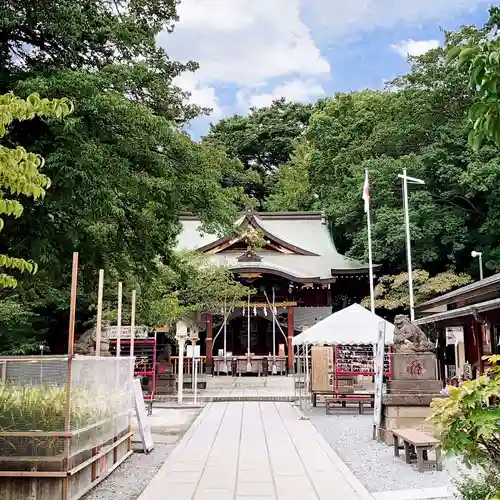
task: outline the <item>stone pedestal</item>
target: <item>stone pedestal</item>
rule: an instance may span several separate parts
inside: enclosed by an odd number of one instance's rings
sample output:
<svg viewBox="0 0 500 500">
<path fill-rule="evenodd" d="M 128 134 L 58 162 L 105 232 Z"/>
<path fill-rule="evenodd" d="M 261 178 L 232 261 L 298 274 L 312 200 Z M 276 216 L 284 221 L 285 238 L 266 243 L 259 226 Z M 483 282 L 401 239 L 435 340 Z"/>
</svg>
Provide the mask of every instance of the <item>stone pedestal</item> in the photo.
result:
<svg viewBox="0 0 500 500">
<path fill-rule="evenodd" d="M 429 406 L 432 399 L 439 397 L 442 384 L 437 378 L 436 357 L 430 353 L 419 354 L 395 353 L 393 357 L 393 379 L 387 383 L 387 393 L 383 399 L 383 406 L 381 432 L 380 438 L 389 445 L 393 444 L 391 430 L 401 428 L 414 428 L 432 432 L 432 427 L 424 421 L 431 413 Z"/>
<path fill-rule="evenodd" d="M 159 395 L 164 395 L 173 394 L 177 392 L 176 385 L 176 377 L 173 372 L 173 368 L 171 362 L 161 362 L 157 363 L 156 372 L 156 393 Z"/>
</svg>

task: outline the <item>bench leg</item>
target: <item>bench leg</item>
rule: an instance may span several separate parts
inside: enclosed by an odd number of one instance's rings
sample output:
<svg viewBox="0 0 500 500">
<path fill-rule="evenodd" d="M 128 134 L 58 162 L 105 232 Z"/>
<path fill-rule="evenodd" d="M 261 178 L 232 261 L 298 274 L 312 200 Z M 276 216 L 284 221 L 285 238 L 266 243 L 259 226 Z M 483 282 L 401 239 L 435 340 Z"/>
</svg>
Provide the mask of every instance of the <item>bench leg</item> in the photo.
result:
<svg viewBox="0 0 500 500">
<path fill-rule="evenodd" d="M 313 407 L 316 407 L 317 405 L 317 397 L 316 393 L 313 393 L 312 396 L 312 403 Z"/>
<path fill-rule="evenodd" d="M 363 402 L 361 401 L 359 401 L 359 413 L 360 415 L 363 414 L 364 410 Z"/>
<path fill-rule="evenodd" d="M 399 437 L 393 434 L 394 455 L 395 457 L 399 457 Z"/>
<path fill-rule="evenodd" d="M 437 446 L 435 451 L 436 453 L 436 470 L 438 471 L 442 471 L 443 469 L 442 464 L 441 447 L 439 446 Z"/>
<path fill-rule="evenodd" d="M 408 442 L 404 441 L 405 458 L 405 462 L 408 464 L 411 464 L 411 452 L 410 445 Z"/>
<path fill-rule="evenodd" d="M 424 455 L 424 450 L 421 448 L 416 447 L 417 461 L 418 467 L 418 471 L 420 472 L 424 472 L 424 458 L 423 453 Z"/>
</svg>

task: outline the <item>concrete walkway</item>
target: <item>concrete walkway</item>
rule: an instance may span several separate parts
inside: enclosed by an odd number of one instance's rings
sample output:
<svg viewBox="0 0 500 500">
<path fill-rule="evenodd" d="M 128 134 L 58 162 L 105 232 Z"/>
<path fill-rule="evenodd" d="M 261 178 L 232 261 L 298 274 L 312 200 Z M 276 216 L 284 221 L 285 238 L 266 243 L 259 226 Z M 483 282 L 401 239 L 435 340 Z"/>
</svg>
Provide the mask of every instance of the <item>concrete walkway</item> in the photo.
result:
<svg viewBox="0 0 500 500">
<path fill-rule="evenodd" d="M 277 500 L 330 500 L 335 497 L 344 500 L 373 500 L 373 498 L 343 463 L 308 420 L 301 420 L 297 411 L 288 403 L 258 402 L 233 402 L 229 403 L 211 403 L 206 406 L 174 451 L 138 500 Z"/>
</svg>

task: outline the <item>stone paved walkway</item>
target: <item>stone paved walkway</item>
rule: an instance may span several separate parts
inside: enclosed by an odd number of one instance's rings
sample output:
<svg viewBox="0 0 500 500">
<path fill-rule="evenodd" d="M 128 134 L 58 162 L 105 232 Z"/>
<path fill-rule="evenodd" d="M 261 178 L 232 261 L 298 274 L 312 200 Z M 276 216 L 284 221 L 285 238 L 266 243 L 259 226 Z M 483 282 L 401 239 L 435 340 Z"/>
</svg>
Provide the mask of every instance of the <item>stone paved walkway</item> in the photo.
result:
<svg viewBox="0 0 500 500">
<path fill-rule="evenodd" d="M 258 402 L 233 402 L 229 403 L 211 403 L 207 405 L 164 465 L 138 500 L 297 500 L 330 500 L 335 497 L 344 500 L 373 500 L 371 496 L 332 450 L 308 420 L 301 420 L 297 411 L 288 403 Z"/>
</svg>

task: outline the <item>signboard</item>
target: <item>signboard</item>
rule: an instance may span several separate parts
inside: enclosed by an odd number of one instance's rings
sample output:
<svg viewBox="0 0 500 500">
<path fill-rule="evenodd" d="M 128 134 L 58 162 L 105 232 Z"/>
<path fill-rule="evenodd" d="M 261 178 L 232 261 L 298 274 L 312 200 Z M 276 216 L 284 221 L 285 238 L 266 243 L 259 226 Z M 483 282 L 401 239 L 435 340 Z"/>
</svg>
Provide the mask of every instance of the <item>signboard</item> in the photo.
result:
<svg viewBox="0 0 500 500">
<path fill-rule="evenodd" d="M 280 357 L 284 357 L 285 355 L 285 345 L 283 344 L 279 344 L 278 355 Z"/>
<path fill-rule="evenodd" d="M 312 381 L 312 391 L 333 391 L 335 384 L 335 380 L 334 373 L 335 369 L 334 362 L 333 350 L 332 346 L 312 346 L 311 351 Z"/>
<path fill-rule="evenodd" d="M 134 403 L 136 414 L 139 431 L 144 452 L 149 453 L 153 449 L 154 445 L 149 425 L 147 421 L 146 409 L 144 399 L 141 383 L 139 378 L 135 378 L 133 382 L 134 394 Z"/>
<path fill-rule="evenodd" d="M 148 326 L 136 326 L 134 329 L 134 339 L 139 339 L 143 340 L 148 338 Z M 122 326 L 120 333 L 120 340 L 131 340 L 131 326 Z M 109 339 L 113 340 L 117 338 L 117 326 L 111 326 L 106 328 L 105 327 L 105 332 Z"/>
<path fill-rule="evenodd" d="M 192 357 L 199 358 L 200 356 L 200 345 L 187 345 L 186 350 L 186 357 L 189 358 L 194 358 Z"/>
<path fill-rule="evenodd" d="M 460 343 L 464 343 L 464 332 L 463 327 L 459 326 L 460 327 L 447 327 L 446 330 L 446 344 L 449 345 L 455 345 Z"/>
<path fill-rule="evenodd" d="M 382 409 L 383 387 L 384 367 L 385 345 L 385 332 L 386 326 L 385 322 L 381 322 L 379 326 L 377 343 L 375 347 L 374 358 L 375 380 L 374 420 L 374 433 L 373 438 L 377 440 L 382 418 Z"/>
</svg>

